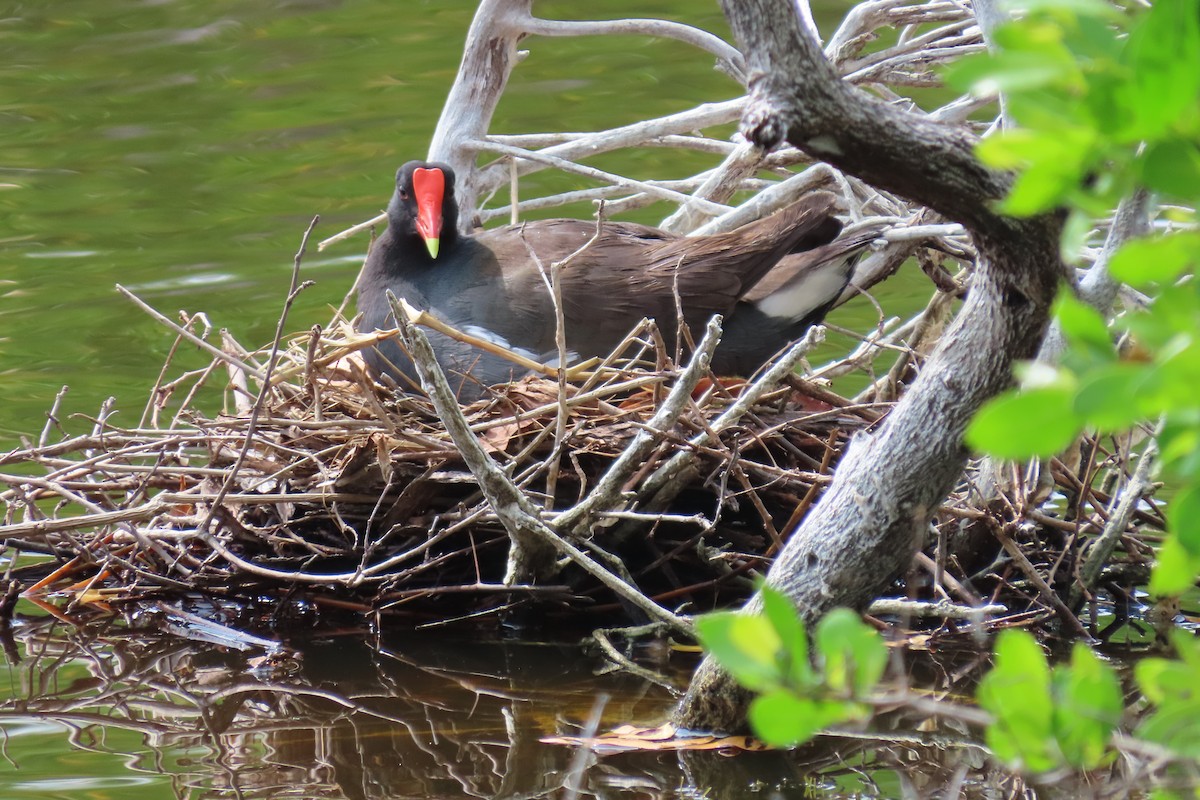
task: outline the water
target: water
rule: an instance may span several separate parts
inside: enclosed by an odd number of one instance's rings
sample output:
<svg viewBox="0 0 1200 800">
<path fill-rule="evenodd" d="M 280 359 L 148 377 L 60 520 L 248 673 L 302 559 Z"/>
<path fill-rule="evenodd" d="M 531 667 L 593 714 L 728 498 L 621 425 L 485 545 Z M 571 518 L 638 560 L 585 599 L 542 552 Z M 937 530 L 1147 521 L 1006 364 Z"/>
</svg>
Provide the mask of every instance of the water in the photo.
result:
<svg viewBox="0 0 1200 800">
<path fill-rule="evenodd" d="M 577 732 L 602 698 L 601 729 L 621 724 L 657 725 L 674 702 L 662 687 L 618 673 L 603 673 L 604 660 L 571 641 L 482 641 L 427 634 L 368 637 L 353 628 L 296 633 L 287 654 L 267 659 L 263 650 L 209 646 L 162 630 L 162 614 L 142 612 L 123 618 L 79 616 L 71 625 L 47 617 L 23 616 L 0 639 L 12 662 L 0 682 L 0 731 L 4 733 L 0 793 L 7 800 L 65 798 L 337 798 L 558 797 L 570 779 L 576 750 L 539 741 L 548 734 Z M 806 761 L 783 753 L 655 752 L 594 754 L 584 763 L 583 797 L 697 798 L 891 796 L 898 786 L 896 773 L 882 767 L 860 771 L 871 759 L 843 741 L 835 749 Z M 632 654 L 682 685 L 692 665 L 690 658 L 669 657 L 663 647 L 638 647 Z M 926 757 L 912 774 L 935 785 L 946 778 L 939 759 Z"/>
<path fill-rule="evenodd" d="M 311 3 L 89 2 L 86 16 L 57 3 L 28 4 L 0 25 L 0 43 L 7 53 L 0 74 L 8 101 L 0 113 L 6 148 L 0 164 L 0 271 L 4 284 L 0 429 L 30 431 L 62 384 L 72 386 L 72 408 L 92 410 L 108 394 L 131 403 L 147 388 L 170 341 L 163 331 L 115 293 L 113 283 L 121 282 L 170 315 L 180 308 L 205 311 L 240 338 L 257 343 L 269 337 L 300 236 L 313 214 L 322 214 L 326 232 L 373 214 L 385 201 L 394 164 L 421 150 L 439 110 L 434 98 L 447 87 L 458 59 L 448 32 L 465 29 L 471 3 L 426 3 L 398 24 L 387 4 Z M 296 319 L 305 321 L 346 292 L 360 259 L 359 246 L 308 260 L 307 273 L 322 285 L 301 300 Z"/>
<path fill-rule="evenodd" d="M 319 239 L 376 215 L 388 201 L 396 165 L 423 155 L 457 65 L 474 0 L 406 0 L 404 11 L 366 0 L 243 3 L 89 0 L 86 15 L 58 2 L 24 3 L 0 23 L 0 98 L 0 444 L 41 428 L 46 410 L 62 385 L 71 386 L 65 410 L 94 414 L 103 399 L 114 395 L 127 420 L 141 408 L 172 338 L 113 289 L 118 281 L 167 314 L 202 311 L 249 347 L 269 342 L 286 290 L 291 262 L 309 219 L 320 214 Z M 495 119 L 496 132 L 599 129 L 739 95 L 739 87 L 684 44 L 634 37 L 531 40 L 530 55 L 517 69 Z M 305 260 L 304 277 L 318 282 L 296 302 L 290 331 L 325 322 L 351 286 L 367 244 L 362 237 Z M 606 3 L 597 15 L 661 16 L 724 30 L 716 5 L 622 0 Z M 708 158 L 658 149 L 607 157 L 603 164 L 644 176 L 680 177 Z M 844 326 L 864 328 L 875 322 L 868 303 L 834 316 Z M 551 18 L 579 13 L 572 3 L 538 3 L 539 12 Z M 656 222 L 672 210 L 663 204 L 643 211 L 638 221 Z M 569 178 L 543 176 L 531 182 L 567 187 Z M 911 307 L 927 292 L 920 280 L 905 301 Z"/>
<path fill-rule="evenodd" d="M 397 164 L 423 154 L 455 71 L 473 0 L 407 0 L 404 10 L 374 2 L 91 2 L 85 15 L 59 3 L 25 3 L 0 23 L 0 84 L 5 87 L 0 113 L 0 357 L 0 432 L 35 431 L 59 387 L 71 385 L 70 409 L 91 411 L 110 394 L 124 407 L 140 405 L 170 342 L 169 336 L 113 290 L 119 281 L 165 312 L 203 311 L 247 345 L 269 341 L 302 232 L 314 214 L 322 217 L 318 239 L 375 215 L 386 204 Z M 686 108 L 697 102 L 736 96 L 738 88 L 683 45 L 618 36 L 610 39 L 535 41 L 496 117 L 497 132 L 593 128 Z M 319 283 L 302 296 L 293 313 L 296 331 L 325 320 L 354 280 L 366 243 L 362 238 L 305 261 L 305 276 Z M 603 12 L 671 15 L 691 3 L 619 3 Z M 673 156 L 660 150 L 632 157 L 638 170 L 666 169 Z M 686 16 L 698 22 L 720 23 L 715 6 Z M 538 6 L 549 17 L 567 7 Z M 647 213 L 650 221 L 668 212 L 665 207 Z"/>
<path fill-rule="evenodd" d="M 134 424 L 173 338 L 113 289 L 119 282 L 165 313 L 201 311 L 249 347 L 269 342 L 280 311 L 295 251 L 311 217 L 320 215 L 319 239 L 371 217 L 386 205 L 396 165 L 423 154 L 456 69 L 475 0 L 281 0 L 247 3 L 212 0 L 90 0 L 17 3 L 0 18 L 0 434 L 0 452 L 41 429 L 56 393 L 70 386 L 60 416 L 69 428 L 71 413 L 94 414 L 106 397 L 117 397 L 115 424 Z M 537 737 L 585 719 L 598 691 L 611 695 L 603 723 L 659 722 L 674 701 L 660 688 L 621 676 L 595 677 L 601 661 L 565 642 L 455 645 L 430 635 L 400 643 L 374 640 L 357 629 L 301 642 L 294 671 L 255 662 L 257 656 L 162 633 L 155 621 L 79 616 L 61 624 L 24 606 L 15 628 L 0 631 L 9 666 L 0 683 L 0 798 L 38 798 L 535 796 L 560 789 L 572 751 L 538 744 Z M 617 38 L 532 40 L 495 118 L 496 132 L 600 129 L 736 96 L 740 89 L 684 44 Z M 590 773 L 590 792 L 604 796 L 729 797 L 776 786 L 786 796 L 822 787 L 859 791 L 860 776 L 814 779 L 782 759 L 730 760 L 710 754 L 609 757 Z M 296 332 L 326 321 L 356 276 L 367 241 L 362 238 L 304 260 L 304 277 L 317 282 L 294 306 L 288 328 Z M 659 16 L 724 31 L 716 6 L 679 0 L 614 0 L 586 10 L 600 17 Z M 676 177 L 696 168 L 698 157 L 658 149 L 606 159 L 605 165 L 643 176 Z M 869 328 L 875 314 L 865 302 L 834 317 L 848 328 Z M 537 3 L 547 18 L 579 14 L 578 3 Z M 665 663 L 682 684 L 693 662 L 679 658 Z M 636 217 L 653 223 L 671 211 L 662 205 Z M 897 291 L 908 308 L 926 289 Z M 178 365 L 207 363 L 208 358 L 184 352 Z M 568 178 L 532 178 L 565 187 Z"/>
<path fill-rule="evenodd" d="M 8 687 L 0 704 L 0 725 L 7 734 L 7 759 L 17 769 L 0 777 L 4 798 L 103 796 L 118 789 L 124 797 L 235 797 L 235 786 L 251 796 L 439 797 L 497 793 L 503 784 L 513 791 L 540 793 L 560 786 L 572 751 L 538 744 L 538 737 L 569 720 L 585 720 L 597 692 L 607 692 L 610 719 L 636 719 L 660 713 L 665 695 L 618 676 L 598 680 L 592 673 L 602 662 L 561 644 L 455 641 L 442 637 L 364 639 L 356 630 L 317 636 L 272 662 L 258 652 L 209 647 L 159 631 L 155 615 L 142 614 L 142 623 L 93 620 L 70 630 L 50 619 L 21 619 L 8 642 L 21 661 L 9 669 Z M 69 733 L 78 747 L 64 747 Z"/>
</svg>

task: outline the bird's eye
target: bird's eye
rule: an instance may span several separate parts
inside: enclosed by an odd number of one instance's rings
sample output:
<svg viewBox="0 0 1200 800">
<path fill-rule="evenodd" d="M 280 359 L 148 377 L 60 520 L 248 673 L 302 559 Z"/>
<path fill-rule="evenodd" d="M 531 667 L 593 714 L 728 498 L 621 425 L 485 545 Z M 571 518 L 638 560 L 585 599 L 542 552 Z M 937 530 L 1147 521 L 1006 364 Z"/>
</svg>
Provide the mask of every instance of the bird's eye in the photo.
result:
<svg viewBox="0 0 1200 800">
<path fill-rule="evenodd" d="M 398 192 L 399 198 L 403 201 L 407 201 L 409 198 L 409 193 L 403 189 L 399 189 Z"/>
</svg>

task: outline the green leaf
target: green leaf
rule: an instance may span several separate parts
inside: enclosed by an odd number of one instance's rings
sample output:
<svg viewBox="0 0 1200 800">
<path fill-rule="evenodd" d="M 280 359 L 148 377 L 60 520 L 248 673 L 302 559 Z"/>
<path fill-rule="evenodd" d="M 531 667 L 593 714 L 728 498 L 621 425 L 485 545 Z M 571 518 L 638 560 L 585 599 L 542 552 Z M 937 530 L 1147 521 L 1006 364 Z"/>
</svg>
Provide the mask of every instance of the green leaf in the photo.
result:
<svg viewBox="0 0 1200 800">
<path fill-rule="evenodd" d="M 1171 283 L 1162 287 L 1150 308 L 1144 312 L 1131 314 L 1121 319 L 1121 326 L 1134 335 L 1137 344 L 1142 351 L 1160 351 L 1157 356 L 1160 363 L 1167 357 L 1164 353 L 1188 349 L 1193 339 L 1200 335 L 1200 281 L 1188 281 L 1181 283 Z M 1135 357 L 1146 357 L 1135 353 Z"/>
<path fill-rule="evenodd" d="M 1192 666 L 1178 660 L 1161 658 L 1143 658 L 1134 666 L 1134 674 L 1139 689 L 1146 698 L 1156 705 L 1160 705 L 1193 702 L 1198 699 L 1196 675 Z"/>
<path fill-rule="evenodd" d="M 1024 92 L 1007 94 L 1009 116 L 1021 127 L 1006 130 L 1003 135 L 1007 136 L 1023 129 L 1040 132 L 1049 130 L 1082 128 L 1096 129 L 1089 110 L 1076 98 L 1066 94 L 1060 89 L 1051 87 L 1043 89 L 1030 89 Z"/>
<path fill-rule="evenodd" d="M 1112 258 L 1108 268 L 1114 278 L 1138 287 L 1151 282 L 1162 283 L 1172 281 L 1200 262 L 1200 232 L 1179 232 L 1160 237 L 1135 239 L 1124 244 Z"/>
<path fill-rule="evenodd" d="M 1168 529 L 1192 559 L 1200 558 L 1200 487 L 1193 483 L 1179 492 L 1167 507 Z"/>
<path fill-rule="evenodd" d="M 1095 226 L 1092 215 L 1074 207 L 1069 213 L 1063 228 L 1062 238 L 1060 244 L 1060 252 L 1064 262 L 1073 266 L 1078 266 L 1081 260 L 1083 249 L 1088 243 L 1091 233 Z"/>
<path fill-rule="evenodd" d="M 1062 331 L 1072 345 L 1085 349 L 1109 360 L 1115 351 L 1112 340 L 1112 335 L 1104 318 L 1095 309 L 1078 299 L 1070 291 L 1062 291 L 1056 299 L 1054 313 Z"/>
<path fill-rule="evenodd" d="M 1041 162 L 1052 162 L 1061 158 L 1072 145 L 1064 141 L 1064 137 L 1072 143 L 1087 142 L 1091 136 L 1085 131 L 1078 129 L 1070 131 L 1053 132 L 1026 128 L 1016 128 L 1003 131 L 980 141 L 976 148 L 979 156 L 988 164 L 1000 169 L 1013 169 Z M 1077 161 L 1076 157 L 1070 157 L 1071 162 Z"/>
<path fill-rule="evenodd" d="M 995 667 L 981 680 L 977 693 L 978 703 L 994 717 L 986 732 L 988 745 L 1002 762 L 1016 766 L 1022 765 L 1034 772 L 1046 771 L 1058 765 L 1058 756 L 1055 742 L 1051 696 L 1051 674 L 1045 657 L 1035 639 L 1025 631 L 1007 629 L 997 637 L 995 648 Z"/>
<path fill-rule="evenodd" d="M 1001 207 L 1005 212 L 1019 216 L 1028 216 L 1059 206 L 1079 183 L 1091 164 L 1096 137 L 1095 131 L 1087 128 L 1059 124 L 1046 130 L 1019 128 L 983 139 L 977 147 L 977 153 L 984 162 L 999 169 L 1022 169 Z"/>
<path fill-rule="evenodd" d="M 958 59 L 940 70 L 943 79 L 950 88 L 963 93 L 973 93 L 978 82 L 987 76 L 991 68 L 992 62 L 992 55 L 987 52 L 981 52 Z"/>
<path fill-rule="evenodd" d="M 840 701 L 828 701 L 805 698 L 783 689 L 776 689 L 759 696 L 752 701 L 748 714 L 751 726 L 757 736 L 768 744 L 781 747 L 801 744 L 809 740 L 825 728 L 859 716 L 859 708 L 857 704 Z"/>
<path fill-rule="evenodd" d="M 1071 443 L 1082 427 L 1082 421 L 1074 412 L 1074 390 L 1068 386 L 1049 386 L 1018 391 L 1011 390 L 1000 395 L 982 408 L 966 431 L 966 442 L 973 448 L 1000 458 L 1019 459 L 1035 456 L 1050 456 L 1064 449 Z"/>
<path fill-rule="evenodd" d="M 761 691 L 781 685 L 785 678 L 780 662 L 782 644 L 772 624 L 764 616 L 725 612 L 700 616 L 696 621 L 697 633 L 703 645 L 738 682 L 754 691 Z"/>
<path fill-rule="evenodd" d="M 977 96 L 985 96 L 1002 92 L 1012 92 L 1044 87 L 1079 83 L 1078 71 L 1067 52 L 1047 49 L 1031 51 L 1018 51 L 1008 50 L 995 53 L 972 82 L 971 89 Z M 969 76 L 970 71 L 956 77 L 961 80 Z"/>
<path fill-rule="evenodd" d="M 1164 746 L 1187 758 L 1200 759 L 1200 703 L 1194 702 L 1161 706 L 1145 719 L 1137 730 L 1138 737 Z"/>
<path fill-rule="evenodd" d="M 787 597 L 771 587 L 765 585 L 760 588 L 764 610 L 764 614 L 771 623 L 783 646 L 783 652 L 787 654 L 786 678 L 788 685 L 803 692 L 811 690 L 821 684 L 812 667 L 807 633 L 803 622 L 800 618 L 795 607 Z"/>
<path fill-rule="evenodd" d="M 1145 388 L 1147 407 L 1172 412 L 1181 412 L 1197 408 L 1198 399 L 1196 389 L 1200 384 L 1200 348 L 1197 344 L 1198 333 L 1177 328 L 1178 334 L 1162 346 L 1157 356 L 1156 369 L 1147 373 Z"/>
<path fill-rule="evenodd" d="M 1133 101 L 1127 89 L 1129 78 L 1127 69 L 1114 62 L 1096 69 L 1088 75 L 1088 90 L 1081 102 L 1091 126 L 1104 135 L 1106 140 L 1116 145 L 1128 144 L 1128 122 L 1134 113 L 1126 106 Z M 1112 162 L 1113 168 L 1120 169 L 1122 164 L 1133 159 L 1132 153 L 1125 151 L 1120 159 Z M 1115 49 L 1120 50 L 1120 43 Z"/>
<path fill-rule="evenodd" d="M 1095 78 L 1097 72 L 1106 73 L 1114 69 L 1124 47 L 1124 38 L 1121 34 L 1126 19 L 1124 13 L 1113 4 L 1098 0 L 1088 9 L 1078 8 L 1072 24 L 1066 27 L 1064 40 L 1071 51 L 1077 58 L 1088 75 L 1089 82 Z"/>
<path fill-rule="evenodd" d="M 1195 202 L 1200 196 L 1200 147 L 1196 142 L 1178 139 L 1149 143 L 1141 161 L 1142 182 L 1149 188 L 1183 202 Z"/>
<path fill-rule="evenodd" d="M 1200 640 L 1186 630 L 1174 629 L 1171 634 L 1171 643 L 1175 649 L 1177 655 L 1187 667 L 1191 669 L 1193 675 L 1200 674 Z M 1189 696 L 1197 696 L 1200 686 L 1191 685 Z"/>
<path fill-rule="evenodd" d="M 1157 558 L 1148 587 L 1149 593 L 1155 597 L 1169 597 L 1181 595 L 1193 586 L 1200 568 L 1200 559 L 1193 558 L 1175 536 L 1168 536 L 1157 552 Z"/>
<path fill-rule="evenodd" d="M 858 614 L 846 608 L 838 608 L 830 612 L 818 622 L 815 637 L 817 651 L 823 663 L 825 683 L 832 691 L 858 698 L 865 697 L 877 684 L 885 671 L 888 658 L 886 645 L 877 631 L 862 621 Z"/>
<path fill-rule="evenodd" d="M 1139 388 L 1145 381 L 1149 369 L 1146 365 L 1129 362 L 1115 362 L 1092 370 L 1081 376 L 1078 393 L 1075 398 L 1074 411 L 1083 420 L 1103 433 L 1123 430 L 1147 416 L 1142 407 Z"/>
<path fill-rule="evenodd" d="M 1028 165 L 1015 179 L 1007 197 L 1000 203 L 1000 210 L 1007 214 L 1020 217 L 1031 216 L 1049 211 L 1064 204 L 1071 192 L 1082 181 L 1086 165 L 1077 160 L 1056 162 L 1048 159 Z"/>
<path fill-rule="evenodd" d="M 1184 796 L 1166 788 L 1157 787 L 1152 789 L 1149 796 L 1149 800 L 1185 800 Z M 1196 795 L 1193 790 L 1192 798 L 1195 800 Z"/>
<path fill-rule="evenodd" d="M 1168 418 L 1160 438 L 1161 461 L 1165 475 L 1180 481 L 1194 481 L 1200 474 L 1200 410 L 1178 410 Z"/>
<path fill-rule="evenodd" d="M 1156 0 L 1131 31 L 1124 55 L 1124 62 L 1129 67 L 1132 80 L 1127 85 L 1127 107 L 1134 113 L 1129 137 L 1154 140 L 1176 125 L 1194 119 L 1200 106 L 1200 18 L 1197 13 L 1195 0 Z"/>
<path fill-rule="evenodd" d="M 1075 766 L 1090 769 L 1100 765 L 1109 754 L 1109 742 L 1124 710 L 1124 696 L 1118 679 L 1113 669 L 1082 643 L 1074 645 L 1070 667 L 1060 667 L 1055 670 L 1056 704 L 1054 715 L 1054 725 L 1059 747 L 1067 761 Z"/>
<path fill-rule="evenodd" d="M 1032 14 L 1049 14 L 1059 19 L 1072 20 L 1077 17 L 1088 18 L 1095 18 L 1109 22 L 1118 22 L 1124 17 L 1116 8 L 1103 0 L 1023 0 L 1019 1 L 1001 3 L 1004 9 L 1010 11 L 1019 10 Z"/>
</svg>

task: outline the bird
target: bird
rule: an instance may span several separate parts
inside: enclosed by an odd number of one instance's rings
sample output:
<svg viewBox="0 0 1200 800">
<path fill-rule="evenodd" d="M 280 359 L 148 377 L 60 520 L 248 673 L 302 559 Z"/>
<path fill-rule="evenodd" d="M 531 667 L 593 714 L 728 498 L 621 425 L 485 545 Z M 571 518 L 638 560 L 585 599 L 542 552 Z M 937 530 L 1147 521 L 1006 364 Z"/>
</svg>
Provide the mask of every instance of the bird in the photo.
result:
<svg viewBox="0 0 1200 800">
<path fill-rule="evenodd" d="M 848 284 L 856 257 L 878 233 L 841 239 L 835 195 L 815 191 L 771 215 L 726 233 L 687 237 L 632 222 L 565 219 L 536 220 L 467 234 L 459 232 L 454 171 L 444 163 L 410 161 L 397 170 L 395 190 L 387 208 L 387 229 L 374 241 L 357 282 L 358 330 L 368 332 L 395 327 L 389 293 L 467 333 L 544 363 L 557 360 L 555 306 L 542 274 L 551 264 L 572 257 L 559 272 L 568 360 L 607 356 L 642 318 L 655 318 L 673 351 L 679 310 L 689 330 L 700 332 L 713 314 L 725 315 L 724 333 L 710 366 L 720 376 L 748 376 L 822 318 Z M 480 398 L 488 385 L 512 381 L 526 372 L 511 361 L 434 331 L 427 331 L 436 356 L 462 403 Z M 400 387 L 420 389 L 414 366 L 396 339 L 384 339 L 364 351 L 364 360 L 374 378 L 388 378 Z"/>
</svg>

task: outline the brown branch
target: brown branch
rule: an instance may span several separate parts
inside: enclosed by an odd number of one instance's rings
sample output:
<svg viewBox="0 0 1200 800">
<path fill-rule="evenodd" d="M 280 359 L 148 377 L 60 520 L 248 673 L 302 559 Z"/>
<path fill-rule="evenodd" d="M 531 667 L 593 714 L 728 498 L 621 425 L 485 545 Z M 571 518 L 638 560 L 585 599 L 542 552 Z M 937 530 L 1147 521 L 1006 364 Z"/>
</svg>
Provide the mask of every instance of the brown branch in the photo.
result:
<svg viewBox="0 0 1200 800">
<path fill-rule="evenodd" d="M 554 551 L 560 552 L 616 593 L 654 618 L 665 622 L 678 632 L 690 633 L 690 625 L 683 619 L 655 603 L 629 584 L 615 575 L 541 521 L 538 508 L 509 478 L 483 449 L 472 433 L 437 362 L 431 346 L 420 329 L 409 324 L 391 297 L 403 339 L 417 369 L 423 387 L 487 499 L 513 540 L 505 584 L 537 583 L 539 578 L 550 573 Z"/>
<path fill-rule="evenodd" d="M 207 534 L 213 521 L 221 506 L 221 499 L 232 487 L 254 439 L 254 434 L 258 418 L 261 414 L 265 405 L 265 401 L 271 389 L 271 377 L 278 361 L 280 344 L 288 314 L 298 295 L 301 291 L 311 285 L 311 282 L 300 282 L 299 277 L 301 263 L 310 237 L 320 217 L 315 215 L 303 235 L 300 247 L 294 258 L 289 290 L 277 324 L 268 361 L 263 373 L 261 388 L 249 418 L 242 447 L 234 464 L 230 469 L 207 516 L 199 527 L 202 534 Z"/>
</svg>

